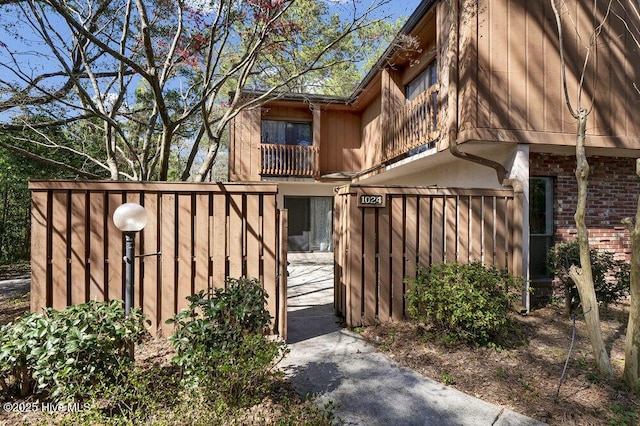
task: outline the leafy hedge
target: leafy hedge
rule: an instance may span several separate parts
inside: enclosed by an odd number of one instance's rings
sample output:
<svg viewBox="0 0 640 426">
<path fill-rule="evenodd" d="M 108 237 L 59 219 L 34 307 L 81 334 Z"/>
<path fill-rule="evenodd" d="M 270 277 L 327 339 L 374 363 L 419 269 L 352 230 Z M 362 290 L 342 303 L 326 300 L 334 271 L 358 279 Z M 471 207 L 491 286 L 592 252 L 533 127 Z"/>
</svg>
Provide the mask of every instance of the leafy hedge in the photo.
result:
<svg viewBox="0 0 640 426">
<path fill-rule="evenodd" d="M 68 400 L 81 397 L 87 387 L 99 382 L 110 381 L 119 369 L 130 365 L 133 361 L 128 355 L 128 349 L 147 334 L 144 324 L 144 317 L 139 309 L 132 309 L 130 317 L 125 318 L 122 301 L 114 300 L 110 302 L 89 302 L 71 306 L 62 311 L 48 308 L 42 314 L 30 313 L 0 328 L 0 386 L 9 395 L 17 393 L 24 397 L 30 394 L 48 393 L 52 400 Z"/>
<path fill-rule="evenodd" d="M 512 304 L 518 297 L 514 290 L 518 288 L 520 281 L 506 272 L 498 270 L 494 267 L 486 267 L 480 263 L 461 264 L 455 263 L 436 263 L 428 269 L 419 268 L 416 278 L 406 280 L 408 286 L 406 297 L 408 303 L 407 310 L 410 317 L 431 327 L 445 336 L 447 340 L 460 341 L 481 345 L 495 344 L 511 330 L 512 324 L 508 314 Z"/>
<path fill-rule="evenodd" d="M 133 310 L 131 318 L 125 320 L 121 302 L 101 303 L 92 302 L 70 307 L 61 312 L 48 308 L 43 314 L 29 314 L 19 320 L 0 329 L 0 385 L 12 399 L 22 389 L 27 393 L 35 393 L 42 401 L 65 402 L 84 402 L 79 411 L 54 413 L 52 421 L 57 424 L 181 424 L 296 424 L 325 425 L 334 424 L 334 408 L 330 403 L 321 409 L 311 402 L 303 402 L 286 383 L 281 372 L 274 368 L 278 358 L 286 352 L 286 345 L 268 336 L 271 317 L 265 308 L 266 294 L 258 280 L 229 279 L 226 288 L 210 293 L 200 293 L 189 297 L 190 306 L 168 322 L 175 324 L 175 334 L 169 338 L 177 352 L 171 366 L 150 356 L 138 364 L 126 355 L 133 342 L 139 342 L 144 334 L 143 317 L 139 310 Z M 150 342 L 152 349 L 157 342 Z"/>
<path fill-rule="evenodd" d="M 211 293 L 200 292 L 187 298 L 192 304 L 166 323 L 175 324 L 175 332 L 170 338 L 177 353 L 173 360 L 181 369 L 183 376 L 183 384 L 192 388 L 200 387 L 206 391 L 215 393 L 227 402 L 236 405 L 244 405 L 252 402 L 262 394 L 270 384 L 269 378 L 273 372 L 276 357 L 284 351 L 284 343 L 270 338 L 266 335 L 271 318 L 265 307 L 267 295 L 259 280 L 239 279 L 228 279 L 226 289 L 217 289 Z"/>
<path fill-rule="evenodd" d="M 599 303 L 605 305 L 616 303 L 628 294 L 630 287 L 630 264 L 613 259 L 613 254 L 608 252 L 601 252 L 592 248 L 590 254 L 595 292 Z M 580 305 L 579 293 L 575 284 L 569 275 L 570 265 L 580 266 L 579 244 L 575 242 L 556 244 L 554 248 L 549 251 L 548 260 L 549 269 L 556 276 L 563 286 L 565 295 L 565 307 L 568 313 L 578 309 Z"/>
</svg>

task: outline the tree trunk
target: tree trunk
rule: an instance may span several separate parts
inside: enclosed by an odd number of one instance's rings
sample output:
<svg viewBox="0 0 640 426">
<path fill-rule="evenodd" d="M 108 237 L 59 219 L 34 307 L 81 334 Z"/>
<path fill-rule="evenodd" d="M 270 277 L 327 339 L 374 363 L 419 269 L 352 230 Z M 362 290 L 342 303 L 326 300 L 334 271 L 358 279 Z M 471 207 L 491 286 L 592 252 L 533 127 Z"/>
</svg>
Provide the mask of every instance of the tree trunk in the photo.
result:
<svg viewBox="0 0 640 426">
<path fill-rule="evenodd" d="M 217 156 L 218 151 L 220 146 L 220 138 L 216 133 L 210 142 L 210 146 L 207 155 L 202 164 L 194 176 L 192 181 L 199 182 L 203 182 L 206 177 L 208 172 L 210 171 Z"/>
<path fill-rule="evenodd" d="M 7 396 L 10 395 L 10 389 L 6 382 L 3 378 L 0 378 L 0 388 L 4 391 Z"/>
<path fill-rule="evenodd" d="M 640 393 L 640 198 L 639 196 L 636 214 L 635 223 L 629 218 L 623 221 L 630 233 L 631 249 L 630 295 L 631 299 L 625 344 L 625 358 L 624 379 L 628 386 L 633 390 Z M 640 158 L 636 162 L 636 172 L 640 177 Z"/>
<path fill-rule="evenodd" d="M 590 340 L 598 368 L 602 373 L 612 376 L 613 372 L 602 336 L 599 315 L 599 308 L 595 293 L 590 256 L 590 251 L 588 237 L 588 230 L 585 222 L 587 194 L 587 184 L 589 172 L 589 165 L 586 157 L 585 146 L 586 125 L 588 112 L 581 108 L 577 115 L 578 127 L 576 145 L 576 156 L 577 164 L 575 173 L 578 185 L 578 197 L 575 218 L 580 255 L 580 269 L 572 264 L 569 274 L 575 283 L 578 290 Z"/>
<path fill-rule="evenodd" d="M 4 187 L 3 200 L 3 205 L 2 220 L 0 224 L 0 258 L 3 258 L 4 250 L 4 244 L 6 225 L 7 213 L 9 205 L 8 200 L 9 184 L 5 183 Z"/>
<path fill-rule="evenodd" d="M 173 137 L 175 129 L 170 126 L 164 125 L 161 139 L 160 154 L 160 158 L 159 162 L 160 166 L 159 175 L 159 181 L 167 181 L 168 177 L 170 164 L 171 144 Z"/>
<path fill-rule="evenodd" d="M 32 390 L 31 381 L 32 377 L 29 370 L 26 366 L 22 365 L 20 368 L 19 373 L 21 381 L 20 382 L 20 396 L 25 397 L 31 394 Z"/>
</svg>

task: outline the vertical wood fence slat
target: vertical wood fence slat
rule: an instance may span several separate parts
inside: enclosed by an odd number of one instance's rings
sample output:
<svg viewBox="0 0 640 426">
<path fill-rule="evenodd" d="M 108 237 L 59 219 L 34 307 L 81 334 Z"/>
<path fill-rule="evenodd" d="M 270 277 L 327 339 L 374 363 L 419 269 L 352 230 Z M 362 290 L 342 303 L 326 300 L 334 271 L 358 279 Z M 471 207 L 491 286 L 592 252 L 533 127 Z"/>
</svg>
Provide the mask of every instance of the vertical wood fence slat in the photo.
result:
<svg viewBox="0 0 640 426">
<path fill-rule="evenodd" d="M 89 296 L 90 300 L 101 301 L 106 300 L 104 284 L 105 276 L 105 262 L 106 258 L 104 242 L 105 227 L 105 219 L 104 215 L 105 209 L 105 194 L 102 192 L 89 192 L 89 226 L 90 230 L 89 237 L 90 255 L 89 253 L 90 281 Z"/>
<path fill-rule="evenodd" d="M 335 224 L 334 228 L 336 271 L 334 279 L 336 312 L 344 316 L 349 326 L 368 325 L 378 321 L 401 320 L 405 315 L 405 292 L 404 279 L 415 277 L 418 264 L 425 267 L 444 260 L 461 262 L 482 261 L 519 274 L 522 262 L 519 246 L 522 244 L 521 227 L 515 225 L 521 220 L 522 194 L 514 190 L 390 187 L 352 185 L 339 188 L 334 201 Z M 358 206 L 359 195 L 383 195 L 385 202 L 380 207 Z M 358 302 L 364 300 L 364 307 Z M 343 292 L 346 301 L 342 302 Z"/>
<path fill-rule="evenodd" d="M 269 296 L 267 300 L 268 311 L 274 320 L 277 321 L 279 313 L 278 308 L 283 309 L 281 304 L 280 308 L 277 303 L 278 285 L 279 282 L 277 278 L 278 270 L 276 262 L 278 259 L 278 244 L 286 246 L 286 239 L 278 241 L 278 235 L 277 228 L 274 224 L 278 223 L 276 203 L 275 197 L 266 197 L 263 202 L 263 214 L 265 223 L 270 224 L 264 228 L 263 241 L 265 243 L 264 252 L 264 273 L 263 286 Z M 284 286 L 286 286 L 286 275 L 280 279 L 285 280 Z M 282 260 L 286 262 L 286 257 Z"/>
<path fill-rule="evenodd" d="M 146 225 L 142 232 L 141 238 L 143 242 L 144 254 L 151 255 L 142 258 L 143 272 L 144 272 L 142 288 L 144 297 L 142 305 L 143 312 L 151 322 L 151 330 L 155 333 L 158 327 L 162 327 L 161 318 L 160 301 L 159 296 L 161 291 L 159 288 L 161 281 L 158 274 L 160 261 L 158 255 L 152 255 L 161 251 L 158 238 L 159 232 L 159 195 L 156 193 L 148 193 L 144 195 L 144 206 L 147 213 L 148 220 Z"/>
<path fill-rule="evenodd" d="M 108 244 L 106 249 L 107 255 L 107 277 L 106 296 L 108 300 L 123 299 L 123 269 L 124 264 L 123 259 L 123 238 L 121 233 L 114 224 L 112 219 L 113 213 L 117 207 L 123 203 L 122 193 L 109 193 L 107 198 L 108 206 L 108 213 L 106 219 L 106 231 Z"/>
<path fill-rule="evenodd" d="M 364 319 L 365 323 L 370 324 L 375 323 L 377 313 L 378 301 L 378 292 L 376 276 L 376 237 L 363 238 L 364 249 L 363 253 L 364 285 Z M 376 229 L 376 211 L 372 209 L 367 209 L 364 213 L 364 229 Z"/>
<path fill-rule="evenodd" d="M 402 196 L 391 198 L 391 230 L 392 234 L 391 239 L 391 257 L 392 273 L 390 285 L 391 289 L 392 305 L 392 320 L 402 320 L 403 316 L 404 296 L 403 292 L 404 270 L 404 253 L 405 245 L 403 232 L 404 230 L 404 201 Z"/>
<path fill-rule="evenodd" d="M 61 309 L 67 306 L 68 281 L 67 278 L 67 245 L 68 241 L 67 236 L 67 207 L 68 193 L 66 191 L 53 194 L 52 225 L 53 229 L 51 246 L 52 278 L 53 289 L 52 294 L 52 306 L 56 309 Z"/>
<path fill-rule="evenodd" d="M 465 196 L 459 196 L 458 229 L 457 235 L 458 243 L 458 248 L 457 261 L 460 263 L 467 263 L 470 259 L 469 242 L 470 228 L 469 205 L 469 197 Z"/>
<path fill-rule="evenodd" d="M 160 201 L 160 216 L 161 220 L 160 225 L 161 253 L 161 282 L 159 298 L 160 306 L 160 326 L 164 327 L 166 321 L 174 316 L 176 312 L 175 308 L 176 302 L 176 277 L 175 273 L 176 255 L 175 244 L 176 222 L 175 211 L 176 213 L 176 196 L 172 193 L 164 193 Z"/>
<path fill-rule="evenodd" d="M 212 229 L 210 243 L 211 247 L 210 254 L 212 261 L 212 288 L 224 288 L 225 284 L 225 278 L 227 275 L 227 229 L 228 227 L 227 222 L 226 205 L 227 207 L 226 194 L 222 193 L 215 193 L 213 196 L 213 216 L 211 217 L 210 226 Z"/>
<path fill-rule="evenodd" d="M 432 200 L 432 230 L 431 239 L 432 255 L 431 262 L 434 263 L 442 262 L 444 259 L 444 229 L 445 225 L 444 210 L 444 197 L 434 197 Z"/>
<path fill-rule="evenodd" d="M 496 235 L 495 239 L 496 253 L 496 257 L 495 261 L 497 266 L 503 270 L 507 267 L 506 257 L 507 249 L 507 240 L 508 236 L 507 232 L 506 223 L 508 215 L 506 201 L 503 197 L 496 199 L 496 218 L 495 229 Z"/>
<path fill-rule="evenodd" d="M 412 196 L 407 196 L 406 200 L 405 215 L 406 228 L 405 233 L 406 238 L 405 247 L 405 276 L 415 276 L 417 264 L 417 244 L 419 232 L 418 227 L 418 197 Z"/>
<path fill-rule="evenodd" d="M 391 250 L 390 241 L 390 217 L 390 208 L 388 202 L 387 205 L 379 210 L 379 222 L 378 233 L 379 245 L 379 273 L 377 278 L 379 282 L 389 282 L 391 275 L 391 259 L 390 254 Z M 389 285 L 381 285 L 379 288 L 379 320 L 383 322 L 389 321 L 391 314 L 391 290 Z"/>
<path fill-rule="evenodd" d="M 419 197 L 419 203 L 418 236 L 419 240 L 418 249 L 418 264 L 424 266 L 430 264 L 431 248 L 431 199 L 427 197 Z"/>
<path fill-rule="evenodd" d="M 86 289 L 86 277 L 87 255 L 86 250 L 87 246 L 86 235 L 86 194 L 83 192 L 72 192 L 70 207 L 71 223 L 70 238 L 71 236 L 70 251 L 71 257 L 70 261 L 71 289 L 70 299 L 71 304 L 83 303 L 87 301 L 88 297 Z"/>
<path fill-rule="evenodd" d="M 47 270 L 48 266 L 47 241 L 47 215 L 48 195 L 46 191 L 33 193 L 32 199 L 31 222 L 31 283 L 30 300 L 31 310 L 40 313 L 47 305 L 47 279 L 48 275 Z"/>
<path fill-rule="evenodd" d="M 448 196 L 445 201 L 445 215 L 444 213 L 445 221 L 444 225 L 445 227 L 445 260 L 448 262 L 454 262 L 457 260 L 458 226 L 458 211 L 457 209 L 458 205 L 456 196 Z"/>
<path fill-rule="evenodd" d="M 210 198 L 208 194 L 198 193 L 196 196 L 195 206 L 194 231 L 194 261 L 195 265 L 194 292 L 204 291 L 208 291 L 209 285 L 209 236 L 209 200 Z"/>
<path fill-rule="evenodd" d="M 259 195 L 247 194 L 246 229 L 246 276 L 249 278 L 260 278 L 261 262 L 261 254 L 260 241 L 262 237 L 261 221 L 259 207 Z"/>
<path fill-rule="evenodd" d="M 474 262 L 482 262 L 482 246 L 483 242 L 482 233 L 482 197 L 475 196 L 471 198 L 471 234 L 469 239 L 470 245 L 470 260 Z"/>
<path fill-rule="evenodd" d="M 193 275 L 192 268 L 192 248 L 194 242 L 192 224 L 193 215 L 192 208 L 192 199 L 191 194 L 178 194 L 178 215 L 177 222 L 178 226 L 177 241 L 177 306 L 176 311 L 178 312 L 187 307 L 189 302 L 185 299 L 193 293 L 192 279 Z"/>
<path fill-rule="evenodd" d="M 239 277 L 244 274 L 243 267 L 243 248 L 244 244 L 243 223 L 243 218 L 244 214 L 243 207 L 243 194 L 235 193 L 230 195 L 229 210 L 229 258 L 229 276 L 234 277 Z"/>
<path fill-rule="evenodd" d="M 143 204 L 148 216 L 147 225 L 136 238 L 136 274 L 134 278 L 135 306 L 141 306 L 151 323 L 150 331 L 170 334 L 173 328 L 164 323 L 187 304 L 186 297 L 200 290 L 208 290 L 211 284 L 222 288 L 232 268 L 236 278 L 248 274 L 261 280 L 268 295 L 267 307 L 273 319 L 273 330 L 286 332 L 286 291 L 286 265 L 277 265 L 276 261 L 287 258 L 277 251 L 286 249 L 286 236 L 283 241 L 276 204 L 277 186 L 270 185 L 110 182 L 32 181 L 32 310 L 37 311 L 50 305 L 60 310 L 69 304 L 93 300 L 123 299 L 124 286 L 123 237 L 112 221 L 113 211 L 125 201 Z"/>
<path fill-rule="evenodd" d="M 483 254 L 483 260 L 485 265 L 491 265 L 495 264 L 495 203 L 495 197 L 484 197 L 483 220 L 483 245 L 484 249 Z"/>
<path fill-rule="evenodd" d="M 349 260 L 349 283 L 347 286 L 347 298 L 348 308 L 352 314 L 352 323 L 356 326 L 362 325 L 363 303 L 363 288 L 362 265 L 362 240 L 363 234 L 361 213 L 354 202 L 347 206 L 348 210 L 347 212 L 349 219 L 349 234 L 352 239 L 349 243 Z"/>
</svg>

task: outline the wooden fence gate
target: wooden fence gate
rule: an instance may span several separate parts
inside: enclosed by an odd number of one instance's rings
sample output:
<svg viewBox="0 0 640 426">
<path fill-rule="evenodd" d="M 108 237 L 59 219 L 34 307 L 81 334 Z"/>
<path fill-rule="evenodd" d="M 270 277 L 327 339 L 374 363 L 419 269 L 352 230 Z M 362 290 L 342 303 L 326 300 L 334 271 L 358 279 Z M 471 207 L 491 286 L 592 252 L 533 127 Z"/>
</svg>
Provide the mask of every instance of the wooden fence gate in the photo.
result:
<svg viewBox="0 0 640 426">
<path fill-rule="evenodd" d="M 334 198 L 334 255 L 335 263 L 334 286 L 334 302 L 336 314 L 344 316 L 348 326 L 371 325 L 378 321 L 401 320 L 405 315 L 405 277 L 415 277 L 417 265 L 427 266 L 441 261 L 462 262 L 478 261 L 507 270 L 516 276 L 522 273 L 522 191 L 510 189 L 464 189 L 385 187 L 351 185 L 339 188 Z"/>
<path fill-rule="evenodd" d="M 161 331 L 169 335 L 173 328 L 164 323 L 188 304 L 186 297 L 199 291 L 225 286 L 226 277 L 259 278 L 268 294 L 268 310 L 273 319 L 273 331 L 286 339 L 286 269 L 287 213 L 276 209 L 277 185 L 109 182 L 33 181 L 29 183 L 32 191 L 31 309 L 37 311 L 49 306 L 60 309 L 72 304 L 95 300 L 124 299 L 124 237 L 112 222 L 113 211 L 123 202 L 137 202 L 147 210 L 148 224 L 136 237 L 136 255 L 150 255 L 137 258 L 136 266 L 134 306 L 141 306 L 151 323 L 151 332 Z"/>
</svg>

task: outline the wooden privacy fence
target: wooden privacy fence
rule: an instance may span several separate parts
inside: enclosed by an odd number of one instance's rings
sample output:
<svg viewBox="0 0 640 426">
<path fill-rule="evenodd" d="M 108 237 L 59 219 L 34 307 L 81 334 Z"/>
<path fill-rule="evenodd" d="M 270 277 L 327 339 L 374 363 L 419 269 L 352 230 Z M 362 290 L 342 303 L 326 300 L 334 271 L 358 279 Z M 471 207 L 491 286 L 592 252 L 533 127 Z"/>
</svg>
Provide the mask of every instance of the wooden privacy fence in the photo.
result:
<svg viewBox="0 0 640 426">
<path fill-rule="evenodd" d="M 464 263 L 478 261 L 507 270 L 516 276 L 522 272 L 522 192 L 509 189 L 492 190 L 487 189 L 403 188 L 352 185 L 338 188 L 334 201 L 334 248 L 335 270 L 334 281 L 336 313 L 344 316 L 349 326 L 370 325 L 380 322 L 403 319 L 405 314 L 405 277 L 415 277 L 418 265 L 426 266 L 443 261 Z"/>
<path fill-rule="evenodd" d="M 69 305 L 94 300 L 124 299 L 124 236 L 113 224 L 112 216 L 115 209 L 124 202 L 135 202 L 144 206 L 148 217 L 148 224 L 136 237 L 136 255 L 146 255 L 136 258 L 134 287 L 135 291 L 134 306 L 141 306 L 151 323 L 152 334 L 161 329 L 167 334 L 173 331 L 165 322 L 188 304 L 186 297 L 201 290 L 224 287 L 226 277 L 259 278 L 269 296 L 267 306 L 273 319 L 273 330 L 286 339 L 286 211 L 276 210 L 277 185 L 111 182 L 32 181 L 29 186 L 32 192 L 31 307 L 34 312 L 49 306 L 60 309 Z"/>
</svg>

